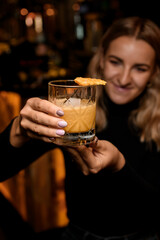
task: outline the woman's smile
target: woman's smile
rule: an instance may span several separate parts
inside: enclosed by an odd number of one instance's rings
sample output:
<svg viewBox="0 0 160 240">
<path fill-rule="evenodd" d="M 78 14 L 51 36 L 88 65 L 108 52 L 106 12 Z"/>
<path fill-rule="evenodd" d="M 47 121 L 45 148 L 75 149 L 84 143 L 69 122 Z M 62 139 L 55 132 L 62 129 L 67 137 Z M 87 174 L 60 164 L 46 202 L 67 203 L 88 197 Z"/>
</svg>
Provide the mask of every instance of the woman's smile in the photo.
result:
<svg viewBox="0 0 160 240">
<path fill-rule="evenodd" d="M 107 83 L 110 84 L 114 85 L 113 86 L 113 87 L 117 93 L 129 93 L 132 89 L 132 87 L 130 86 L 123 86 L 115 83 L 111 81 L 112 82 Z"/>
</svg>

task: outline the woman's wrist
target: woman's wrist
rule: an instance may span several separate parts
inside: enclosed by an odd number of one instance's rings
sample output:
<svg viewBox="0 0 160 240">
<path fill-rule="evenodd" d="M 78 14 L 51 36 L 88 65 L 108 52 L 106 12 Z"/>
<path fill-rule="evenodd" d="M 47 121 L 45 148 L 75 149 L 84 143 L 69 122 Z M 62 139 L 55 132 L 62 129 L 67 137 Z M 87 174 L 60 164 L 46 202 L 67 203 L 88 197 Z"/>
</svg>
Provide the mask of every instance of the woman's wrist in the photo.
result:
<svg viewBox="0 0 160 240">
<path fill-rule="evenodd" d="M 25 135 L 25 133 L 20 124 L 20 116 L 19 116 L 15 118 L 12 124 L 12 126 L 10 132 L 10 144 L 15 147 L 20 147 L 29 140 L 29 137 Z"/>
</svg>

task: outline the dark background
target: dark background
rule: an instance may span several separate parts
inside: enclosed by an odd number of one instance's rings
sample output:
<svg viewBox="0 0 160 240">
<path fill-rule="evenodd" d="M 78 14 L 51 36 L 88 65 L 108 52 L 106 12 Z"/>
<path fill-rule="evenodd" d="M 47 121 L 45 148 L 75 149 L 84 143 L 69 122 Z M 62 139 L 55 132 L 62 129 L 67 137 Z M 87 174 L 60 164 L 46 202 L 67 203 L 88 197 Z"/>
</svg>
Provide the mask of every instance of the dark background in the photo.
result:
<svg viewBox="0 0 160 240">
<path fill-rule="evenodd" d="M 85 76 L 88 63 L 95 51 L 99 41 L 104 32 L 114 20 L 122 17 L 135 16 L 139 16 L 149 18 L 155 22 L 160 26 L 159 7 L 158 1 L 153 0 L 151 1 L 132 0 L 128 1 L 120 0 L 0 0 L 0 90 L 13 91 L 20 93 L 24 97 L 28 97 L 38 95 L 47 95 L 47 84 L 50 79 L 71 78 L 78 76 Z M 42 23 L 42 28 L 41 32 L 36 32 L 35 27 L 35 20 L 37 16 L 40 16 Z M 23 7 L 29 12 L 25 15 L 20 14 Z M 32 25 L 26 25 L 26 19 L 34 21 Z"/>
</svg>

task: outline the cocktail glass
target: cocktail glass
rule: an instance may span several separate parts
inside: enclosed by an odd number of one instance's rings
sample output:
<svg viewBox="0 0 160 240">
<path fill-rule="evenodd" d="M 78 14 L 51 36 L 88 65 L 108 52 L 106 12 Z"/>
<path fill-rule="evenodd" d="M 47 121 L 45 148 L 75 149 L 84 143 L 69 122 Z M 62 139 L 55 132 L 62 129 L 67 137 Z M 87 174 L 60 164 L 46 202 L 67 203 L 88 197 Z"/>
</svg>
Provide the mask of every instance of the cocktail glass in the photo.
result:
<svg viewBox="0 0 160 240">
<path fill-rule="evenodd" d="M 61 145 L 76 146 L 90 144 L 94 140 L 95 136 L 95 128 L 96 106 L 96 85 L 88 86 L 81 86 L 75 83 L 74 80 L 53 80 L 48 83 L 48 100 L 56 105 L 61 107 L 63 109 L 64 113 L 63 119 L 69 124 L 64 128 L 65 132 L 65 136 L 55 137 L 54 143 Z"/>
</svg>

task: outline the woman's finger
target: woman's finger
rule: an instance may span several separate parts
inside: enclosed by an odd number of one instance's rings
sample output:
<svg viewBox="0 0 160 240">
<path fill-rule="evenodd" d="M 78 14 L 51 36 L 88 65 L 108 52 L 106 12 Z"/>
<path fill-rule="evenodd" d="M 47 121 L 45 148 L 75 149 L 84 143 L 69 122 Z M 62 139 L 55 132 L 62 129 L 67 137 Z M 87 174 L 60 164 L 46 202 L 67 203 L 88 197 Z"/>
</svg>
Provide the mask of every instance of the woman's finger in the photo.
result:
<svg viewBox="0 0 160 240">
<path fill-rule="evenodd" d="M 34 139 L 41 140 L 45 142 L 49 142 L 48 143 L 54 142 L 54 138 L 49 138 L 45 136 L 41 135 L 39 135 L 33 132 L 28 130 L 27 132 L 26 130 L 26 135 L 31 138 Z"/>
<path fill-rule="evenodd" d="M 94 142 L 92 142 L 88 145 L 93 148 L 96 148 L 97 146 L 98 141 L 98 137 L 96 135 L 93 141 Z"/>
<path fill-rule="evenodd" d="M 31 121 L 30 120 L 25 118 L 26 119 L 22 119 L 20 123 L 22 128 L 26 131 L 26 135 L 28 130 L 29 131 L 35 134 L 35 135 L 49 137 L 47 138 L 58 137 L 63 136 L 65 133 L 66 132 L 62 129 L 54 128 L 39 124 L 36 123 Z"/>
<path fill-rule="evenodd" d="M 104 163 L 104 159 L 108 160 L 107 159 L 107 149 L 106 147 L 107 143 L 106 141 L 98 140 L 98 138 L 96 137 L 94 142 L 88 147 L 86 147 L 82 149 L 81 147 L 78 147 L 77 150 L 79 153 L 81 157 L 85 163 L 88 167 L 90 172 L 92 173 L 96 173 L 101 169 L 103 168 Z M 104 155 L 105 152 L 105 157 Z"/>
<path fill-rule="evenodd" d="M 66 126 L 67 123 L 64 123 L 64 122 L 61 118 L 57 117 L 54 117 L 43 112 L 39 112 L 34 110 L 28 109 L 28 111 L 21 111 L 20 114 L 22 119 L 21 121 L 22 125 L 25 125 L 25 120 L 28 119 L 28 120 L 33 122 L 39 124 L 51 127 L 60 128 L 62 126 Z M 63 122 L 63 125 L 62 123 Z"/>
<path fill-rule="evenodd" d="M 56 117 L 63 116 L 63 114 L 64 114 L 62 109 L 54 104 L 47 100 L 42 99 L 38 98 L 31 98 L 29 99 L 28 99 L 26 103 L 26 108 L 27 106 L 31 108 L 32 108 L 32 109 L 37 111 L 46 113 L 52 116 L 58 116 Z"/>
</svg>

